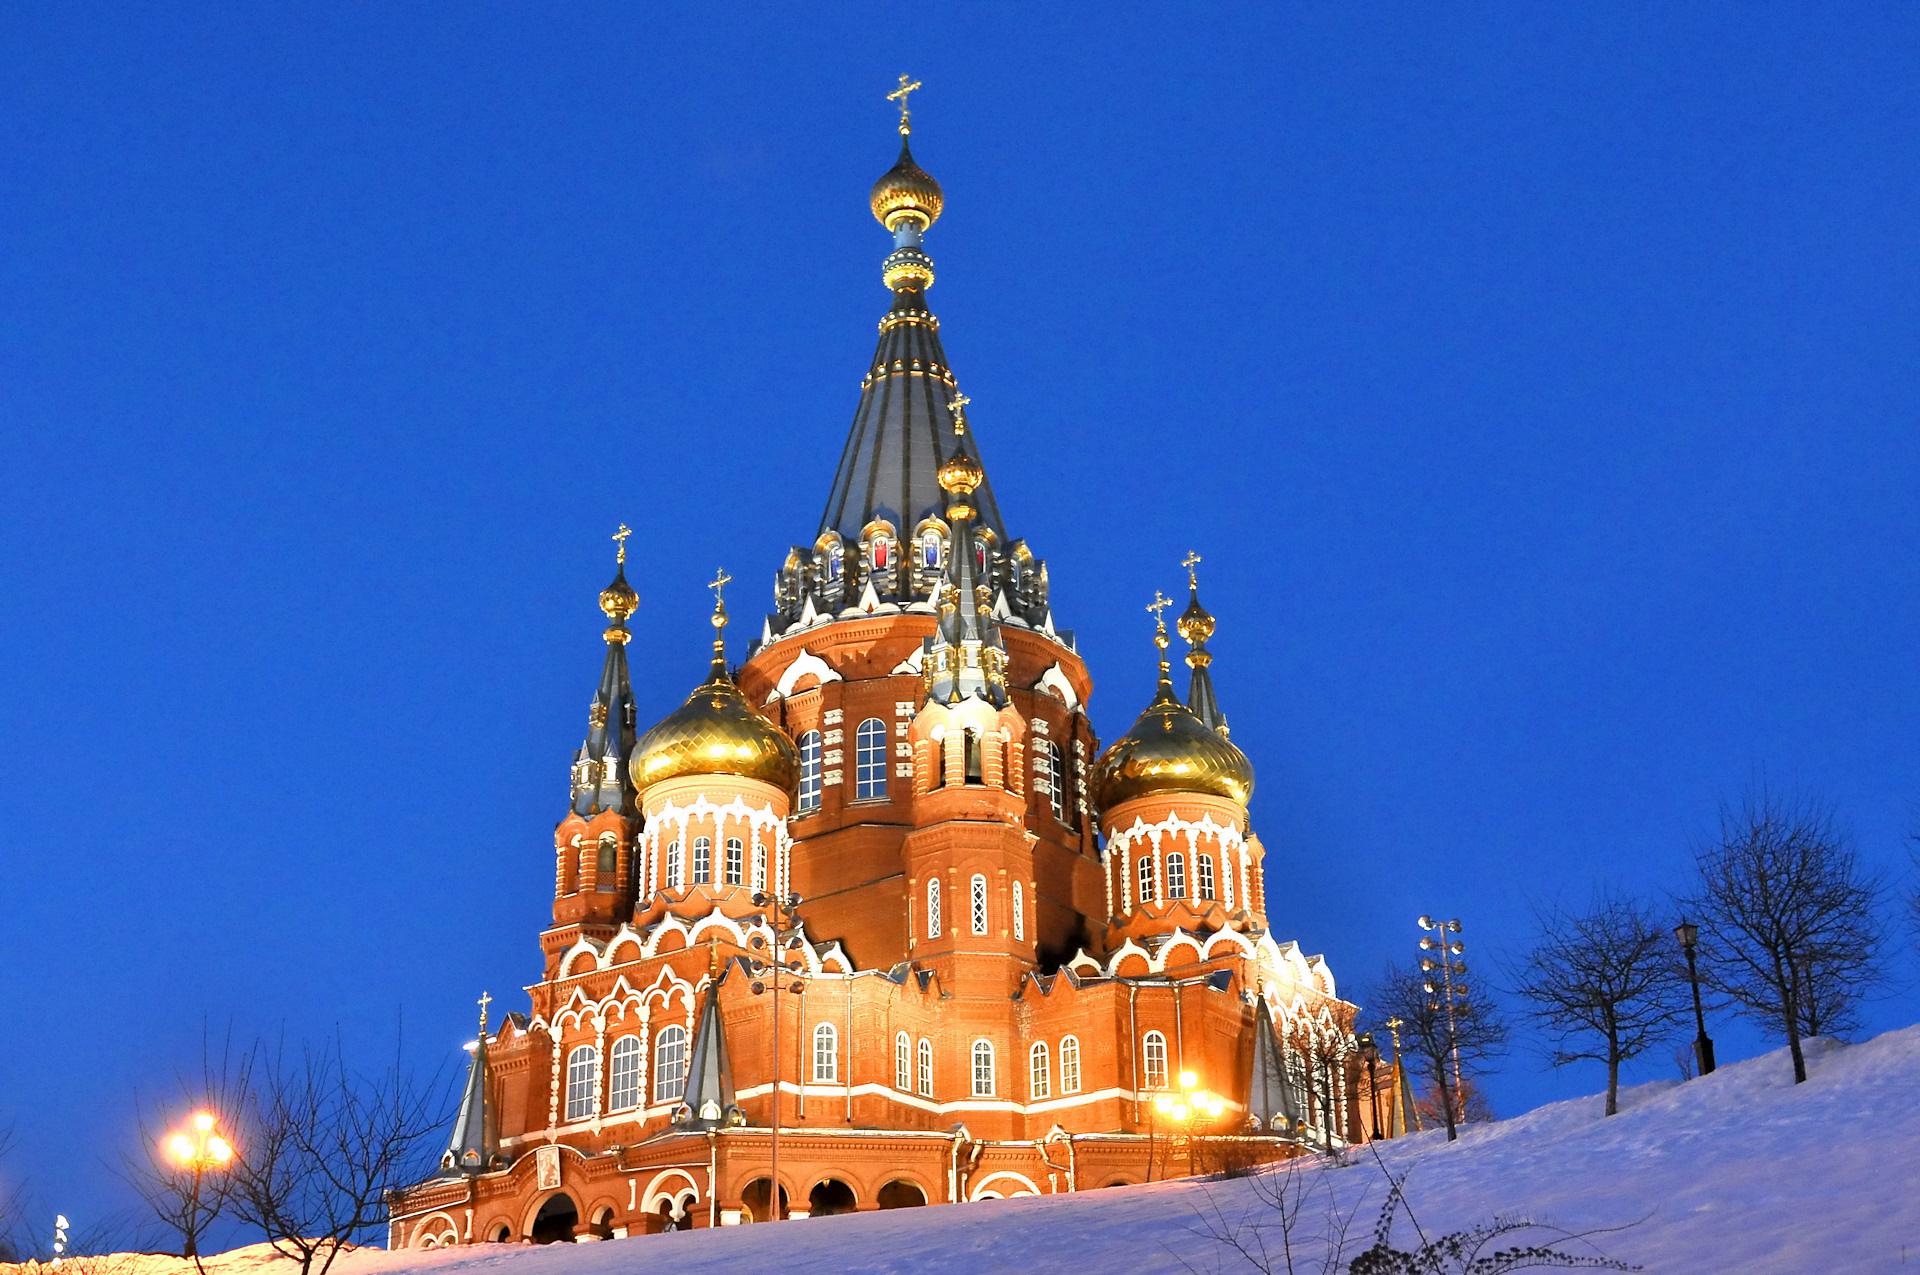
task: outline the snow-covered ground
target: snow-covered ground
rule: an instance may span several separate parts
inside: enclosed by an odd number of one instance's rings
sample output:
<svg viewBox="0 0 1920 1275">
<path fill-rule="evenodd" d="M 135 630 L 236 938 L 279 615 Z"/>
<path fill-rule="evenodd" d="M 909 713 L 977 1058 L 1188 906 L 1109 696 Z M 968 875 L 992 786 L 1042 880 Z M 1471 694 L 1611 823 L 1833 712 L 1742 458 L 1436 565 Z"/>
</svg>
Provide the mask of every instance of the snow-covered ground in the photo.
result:
<svg viewBox="0 0 1920 1275">
<path fill-rule="evenodd" d="M 1406 1177 L 1408 1199 L 1426 1236 L 1464 1229 L 1498 1214 L 1519 1215 L 1575 1231 L 1621 1228 L 1593 1239 L 1596 1250 L 1656 1272 L 1920 1272 L 1920 1025 L 1855 1045 L 1812 1042 L 1810 1082 L 1794 1087 L 1784 1052 L 1732 1065 L 1692 1082 L 1655 1082 L 1623 1091 L 1621 1114 L 1603 1120 L 1598 1098 L 1567 1101 L 1465 1132 L 1457 1144 L 1429 1132 L 1381 1146 L 1384 1167 Z M 1250 1271 L 1257 1269 L 1214 1237 L 1267 1223 L 1267 1247 L 1275 1249 L 1271 1191 L 1246 1181 L 1182 1181 L 1077 1194 L 877 1213 L 546 1248 L 484 1247 L 417 1253 L 353 1252 L 335 1264 L 337 1274 L 618 1275 L 643 1268 L 695 1275 L 781 1269 L 815 1272 Z M 1356 1217 L 1349 1259 L 1366 1245 L 1386 1188 L 1380 1164 L 1363 1152 L 1338 1165 L 1308 1160 L 1281 1172 L 1306 1203 L 1294 1242 L 1309 1241 L 1301 1272 L 1320 1272 L 1318 1236 L 1332 1213 Z M 285 1275 L 247 1252 L 209 1265 L 210 1275 Z M 149 1260 L 125 1275 L 185 1275 L 181 1262 Z M 1403 1217 L 1398 1237 L 1413 1235 Z"/>
</svg>

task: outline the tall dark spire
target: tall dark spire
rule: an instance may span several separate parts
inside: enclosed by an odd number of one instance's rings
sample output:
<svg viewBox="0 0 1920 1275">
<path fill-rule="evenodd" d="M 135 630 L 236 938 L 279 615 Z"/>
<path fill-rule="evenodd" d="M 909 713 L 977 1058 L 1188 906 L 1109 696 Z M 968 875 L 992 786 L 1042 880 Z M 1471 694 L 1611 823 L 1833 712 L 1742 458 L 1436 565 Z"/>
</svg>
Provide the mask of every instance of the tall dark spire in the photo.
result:
<svg viewBox="0 0 1920 1275">
<path fill-rule="evenodd" d="M 479 998 L 480 1014 L 478 1037 L 473 1049 L 468 1075 L 448 1147 L 441 1160 L 442 1176 L 474 1175 L 491 1171 L 498 1156 L 498 1139 L 494 1111 L 488 1095 L 488 1058 L 487 1007 L 492 998 L 485 993 Z"/>
<path fill-rule="evenodd" d="M 1286 1066 L 1286 1061 L 1264 996 L 1256 996 L 1252 1059 L 1248 1083 L 1246 1110 L 1249 1123 L 1259 1132 L 1274 1134 L 1292 1134 L 1298 1129 L 1301 1119 L 1301 1107 Z"/>
<path fill-rule="evenodd" d="M 602 676 L 589 710 L 589 733 L 575 756 L 572 772 L 572 810 L 584 817 L 609 809 L 628 816 L 636 811 L 627 764 L 635 739 L 635 711 L 625 647 L 631 635 L 625 624 L 640 604 L 637 594 L 624 578 L 625 540 L 632 532 L 623 524 L 613 538 L 618 544 L 615 578 L 599 596 L 599 604 L 609 623 L 603 634 L 607 647 Z"/>
<path fill-rule="evenodd" d="M 947 498 L 946 516 L 953 532 L 945 586 L 938 598 L 939 629 L 928 641 L 922 664 L 929 701 L 952 704 L 967 698 L 979 698 L 999 707 L 1007 703 L 1005 679 L 1006 654 L 991 612 L 992 599 L 988 586 L 979 580 L 972 497 L 984 481 L 982 467 L 965 451 L 957 448 L 939 468 L 937 479 Z M 958 396 L 951 402 L 955 433 L 964 436 L 966 396 Z"/>
<path fill-rule="evenodd" d="M 1197 591 L 1197 565 L 1203 560 L 1199 554 L 1190 551 L 1180 564 L 1188 570 L 1190 586 L 1190 602 L 1176 623 L 1178 630 L 1191 649 L 1185 660 L 1191 671 L 1187 707 L 1210 728 L 1225 736 L 1229 733 L 1226 717 L 1220 708 L 1210 673 L 1212 656 L 1205 645 L 1215 630 L 1215 618 L 1201 605 Z"/>
<path fill-rule="evenodd" d="M 717 961 L 710 958 L 710 977 L 688 1065 L 687 1082 L 682 1101 L 674 1110 L 673 1123 L 680 1128 L 709 1129 L 744 1123 L 744 1115 L 737 1103 L 718 999 L 718 987 L 723 977 Z"/>
</svg>

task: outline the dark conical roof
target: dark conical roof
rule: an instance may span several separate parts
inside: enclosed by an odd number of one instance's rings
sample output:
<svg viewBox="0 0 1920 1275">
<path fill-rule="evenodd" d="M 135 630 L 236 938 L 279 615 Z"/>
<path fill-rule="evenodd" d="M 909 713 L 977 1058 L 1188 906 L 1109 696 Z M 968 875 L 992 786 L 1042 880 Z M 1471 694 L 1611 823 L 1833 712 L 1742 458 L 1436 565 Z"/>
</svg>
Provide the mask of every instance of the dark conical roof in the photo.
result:
<svg viewBox="0 0 1920 1275">
<path fill-rule="evenodd" d="M 635 810 L 633 791 L 628 775 L 628 762 L 635 740 L 635 710 L 625 646 L 630 636 L 625 624 L 638 605 L 638 598 L 624 577 L 624 552 L 614 580 L 600 596 L 600 606 L 610 622 L 603 635 L 607 644 L 602 676 L 589 710 L 589 732 L 575 756 L 572 790 L 572 811 L 587 817 L 605 809 L 631 816 Z"/>
<path fill-rule="evenodd" d="M 1286 1062 L 1265 997 L 1256 997 L 1252 1059 L 1248 1084 L 1246 1109 L 1250 1125 L 1265 1133 L 1292 1134 L 1301 1121 L 1301 1108 L 1286 1067 Z"/>
<path fill-rule="evenodd" d="M 441 1175 L 449 1177 L 489 1172 L 494 1168 L 498 1152 L 497 1128 L 494 1111 L 488 1095 L 488 1038 L 483 1007 L 479 1036 L 471 1057 L 468 1075 L 448 1147 L 441 1160 Z"/>
<path fill-rule="evenodd" d="M 735 1099 L 735 1091 L 718 1001 L 718 987 L 722 976 L 717 970 L 708 985 L 688 1065 L 687 1081 L 681 1104 L 674 1110 L 673 1123 L 680 1128 L 709 1129 L 744 1123 L 744 1116 Z"/>
</svg>

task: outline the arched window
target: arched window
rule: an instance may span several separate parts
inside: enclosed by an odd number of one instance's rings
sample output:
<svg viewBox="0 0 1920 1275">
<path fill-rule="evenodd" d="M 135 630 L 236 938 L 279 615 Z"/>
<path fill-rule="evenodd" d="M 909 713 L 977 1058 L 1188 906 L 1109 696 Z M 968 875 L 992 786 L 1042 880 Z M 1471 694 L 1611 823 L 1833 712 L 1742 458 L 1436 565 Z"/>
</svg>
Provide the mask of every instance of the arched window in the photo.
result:
<svg viewBox="0 0 1920 1275">
<path fill-rule="evenodd" d="M 677 1101 L 683 1096 L 686 1084 L 687 1048 L 686 1029 L 679 1024 L 663 1027 L 656 1036 L 654 1056 L 654 1103 Z"/>
<path fill-rule="evenodd" d="M 1169 899 L 1184 899 L 1186 895 L 1186 886 L 1185 855 L 1180 852 L 1172 852 L 1166 855 L 1166 877 L 1167 895 Z"/>
<path fill-rule="evenodd" d="M 921 566 L 926 569 L 935 570 L 941 567 L 941 537 L 937 531 L 930 528 L 923 532 L 920 539 L 921 553 Z"/>
<path fill-rule="evenodd" d="M 1148 1089 L 1164 1089 L 1167 1085 L 1167 1054 L 1165 1036 L 1158 1031 L 1148 1031 L 1142 1039 L 1142 1077 L 1144 1087 Z"/>
<path fill-rule="evenodd" d="M 1081 1087 L 1080 1070 L 1080 1048 L 1076 1036 L 1068 1035 L 1062 1039 L 1059 1048 L 1062 1094 L 1074 1094 L 1079 1092 Z"/>
<path fill-rule="evenodd" d="M 1034 1100 L 1050 1098 L 1050 1070 L 1047 1044 L 1037 1041 L 1030 1049 L 1030 1097 Z"/>
<path fill-rule="evenodd" d="M 985 935 L 988 931 L 987 882 L 985 876 L 976 874 L 971 881 L 971 923 L 972 933 L 976 935 Z"/>
<path fill-rule="evenodd" d="M 1013 936 L 1018 941 L 1024 941 L 1024 915 L 1025 909 L 1024 890 L 1021 882 L 1015 881 L 1012 886 Z"/>
<path fill-rule="evenodd" d="M 1142 854 L 1137 862 L 1138 898 L 1141 903 L 1153 902 L 1155 898 L 1155 884 L 1151 854 Z"/>
<path fill-rule="evenodd" d="M 744 883 L 744 844 L 740 838 L 728 838 L 725 844 L 724 883 L 728 885 L 740 885 Z"/>
<path fill-rule="evenodd" d="M 856 800 L 884 799 L 887 792 L 887 744 L 885 724 L 878 718 L 868 718 L 860 723 L 856 736 Z"/>
<path fill-rule="evenodd" d="M 994 1046 L 984 1038 L 973 1042 L 971 1054 L 972 1064 L 972 1097 L 992 1097 L 995 1091 L 994 1060 Z"/>
<path fill-rule="evenodd" d="M 1051 741 L 1039 740 L 1034 750 L 1035 766 L 1035 789 L 1048 796 L 1050 807 L 1055 818 L 1065 824 L 1068 820 L 1066 781 L 1062 770 L 1060 750 Z"/>
<path fill-rule="evenodd" d="M 927 884 L 927 895 L 926 918 L 927 932 L 926 937 L 930 940 L 939 938 L 942 932 L 941 884 L 938 878 L 930 878 Z"/>
<path fill-rule="evenodd" d="M 901 1091 L 911 1092 L 913 1079 L 912 1070 L 911 1043 L 907 1033 L 902 1031 L 897 1033 L 895 1041 L 895 1087 Z"/>
<path fill-rule="evenodd" d="M 757 891 L 765 891 L 767 887 L 767 848 L 756 839 L 752 854 L 752 888 Z"/>
<path fill-rule="evenodd" d="M 875 538 L 871 546 L 871 555 L 873 568 L 877 571 L 887 570 L 891 564 L 891 541 L 883 536 Z"/>
<path fill-rule="evenodd" d="M 918 1073 L 918 1086 L 920 1094 L 925 1097 L 931 1097 L 933 1093 L 933 1054 L 930 1040 L 922 1036 L 918 1042 L 917 1051 Z"/>
<path fill-rule="evenodd" d="M 618 844 L 616 838 L 611 834 L 606 834 L 600 839 L 597 865 L 598 887 L 601 891 L 611 891 L 615 889 L 614 876 L 617 870 L 617 858 Z"/>
<path fill-rule="evenodd" d="M 617 1112 L 631 1109 L 640 1105 L 640 1067 L 643 1050 L 643 1039 L 637 1035 L 625 1035 L 615 1041 L 609 1052 L 610 1089 L 609 1110 Z"/>
<path fill-rule="evenodd" d="M 823 1023 L 816 1026 L 813 1035 L 813 1057 L 812 1080 L 817 1083 L 831 1083 L 837 1081 L 837 1035 L 832 1024 Z"/>
<path fill-rule="evenodd" d="M 820 810 L 822 787 L 822 737 L 819 731 L 811 730 L 803 733 L 798 741 L 800 769 L 797 793 L 797 809 L 801 814 Z"/>
<path fill-rule="evenodd" d="M 983 763 L 981 742 L 979 733 L 968 727 L 962 731 L 964 782 L 971 784 L 983 783 Z"/>
<path fill-rule="evenodd" d="M 712 881 L 712 839 L 703 835 L 694 839 L 693 844 L 692 883 L 696 885 L 710 885 Z"/>
<path fill-rule="evenodd" d="M 565 1111 L 565 1120 L 572 1121 L 586 1119 L 593 1115 L 595 1094 L 598 1080 L 598 1050 L 592 1046 L 580 1046 L 568 1054 Z"/>
<path fill-rule="evenodd" d="M 666 888 L 684 888 L 685 884 L 682 846 L 679 840 L 675 839 L 668 844 L 665 857 Z"/>
<path fill-rule="evenodd" d="M 1196 858 L 1198 898 L 1210 901 L 1216 897 L 1215 866 L 1212 855 L 1200 854 Z"/>
<path fill-rule="evenodd" d="M 827 547 L 826 554 L 826 569 L 828 581 L 838 581 L 841 577 L 843 569 L 843 555 L 844 551 L 842 545 L 836 542 Z"/>
</svg>

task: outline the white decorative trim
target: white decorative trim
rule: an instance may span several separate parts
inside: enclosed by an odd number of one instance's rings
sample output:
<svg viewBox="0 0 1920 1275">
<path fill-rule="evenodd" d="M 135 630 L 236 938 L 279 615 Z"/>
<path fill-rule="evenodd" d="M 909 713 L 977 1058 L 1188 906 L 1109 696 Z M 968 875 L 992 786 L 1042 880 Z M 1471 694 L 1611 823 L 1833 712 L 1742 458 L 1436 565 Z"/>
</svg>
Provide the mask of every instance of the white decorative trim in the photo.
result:
<svg viewBox="0 0 1920 1275">
<path fill-rule="evenodd" d="M 817 677 L 821 683 L 843 681 L 842 676 L 820 657 L 803 648 L 782 672 L 773 689 L 766 698 L 765 703 L 772 703 L 791 694 L 800 678 L 809 675 Z"/>
<path fill-rule="evenodd" d="M 1032 689 L 1046 691 L 1057 697 L 1071 709 L 1078 709 L 1081 704 L 1071 682 L 1066 676 L 1059 663 L 1055 662 L 1033 684 Z"/>
</svg>

